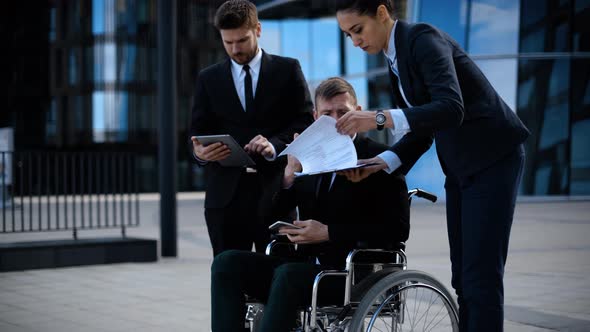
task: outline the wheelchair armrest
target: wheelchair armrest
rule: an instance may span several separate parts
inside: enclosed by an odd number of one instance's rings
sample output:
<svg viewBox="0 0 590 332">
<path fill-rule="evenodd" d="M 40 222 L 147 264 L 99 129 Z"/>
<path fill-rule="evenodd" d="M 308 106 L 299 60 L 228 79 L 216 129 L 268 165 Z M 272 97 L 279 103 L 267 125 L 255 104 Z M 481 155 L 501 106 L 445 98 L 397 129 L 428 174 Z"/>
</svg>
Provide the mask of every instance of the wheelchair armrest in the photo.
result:
<svg viewBox="0 0 590 332">
<path fill-rule="evenodd" d="M 290 242 L 286 237 L 282 236 L 276 236 L 267 246 L 265 250 L 265 253 L 267 256 L 276 255 L 276 249 L 280 247 L 282 247 L 286 248 L 289 253 L 295 252 L 297 248 L 297 244 Z"/>
<path fill-rule="evenodd" d="M 354 263 L 358 261 L 354 260 L 362 254 L 372 254 L 385 256 L 389 255 L 393 255 L 396 259 L 395 263 L 404 264 L 406 263 L 407 259 L 404 251 L 405 247 L 405 242 L 400 242 L 395 246 L 390 248 L 382 249 L 360 248 L 354 249 L 350 251 L 346 259 L 346 270 L 351 271 Z M 374 259 L 370 262 L 375 263 L 388 263 L 391 261 L 382 261 Z"/>
<path fill-rule="evenodd" d="M 366 241 L 358 241 L 356 244 L 355 248 L 358 249 L 367 249 L 378 248 L 386 250 L 391 250 L 396 251 L 401 250 L 405 250 L 406 247 L 405 242 L 387 243 L 370 243 Z"/>
</svg>

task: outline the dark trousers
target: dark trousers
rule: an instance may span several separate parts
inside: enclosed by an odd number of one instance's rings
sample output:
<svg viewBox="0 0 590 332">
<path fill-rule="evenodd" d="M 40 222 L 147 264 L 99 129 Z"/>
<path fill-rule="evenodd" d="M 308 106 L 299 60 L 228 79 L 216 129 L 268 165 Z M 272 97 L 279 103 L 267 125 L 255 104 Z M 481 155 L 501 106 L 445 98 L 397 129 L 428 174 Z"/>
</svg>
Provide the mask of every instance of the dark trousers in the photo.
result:
<svg viewBox="0 0 590 332">
<path fill-rule="evenodd" d="M 264 313 L 260 326 L 260 332 L 286 332 L 295 327 L 297 310 L 301 307 L 311 303 L 313 281 L 317 273 L 323 269 L 328 269 L 310 261 L 300 262 L 279 257 L 267 256 L 258 253 L 232 250 L 228 250 L 215 257 L 211 269 L 211 302 L 212 332 L 235 332 L 244 330 L 245 316 L 245 303 L 244 294 L 248 294 L 265 303 Z M 329 280 L 321 283 L 319 303 L 328 303 L 342 304 L 344 285 L 344 280 Z"/>
<path fill-rule="evenodd" d="M 262 181 L 257 173 L 244 173 L 241 177 L 232 199 L 226 207 L 222 208 L 209 208 L 205 209 L 205 218 L 214 256 L 216 256 L 226 250 L 233 249 L 251 251 L 253 242 L 257 252 L 263 252 L 270 240 L 270 234 L 268 230 L 265 226 L 266 223 L 260 215 L 260 198 L 262 194 Z"/>
<path fill-rule="evenodd" d="M 524 149 L 520 145 L 516 150 L 490 167 L 463 181 L 459 181 L 452 174 L 448 174 L 445 185 L 446 193 L 447 222 L 452 268 L 452 284 L 457 293 L 460 312 L 460 331 L 503 331 L 503 303 L 504 299 L 503 278 L 516 199 L 524 162 Z"/>
</svg>

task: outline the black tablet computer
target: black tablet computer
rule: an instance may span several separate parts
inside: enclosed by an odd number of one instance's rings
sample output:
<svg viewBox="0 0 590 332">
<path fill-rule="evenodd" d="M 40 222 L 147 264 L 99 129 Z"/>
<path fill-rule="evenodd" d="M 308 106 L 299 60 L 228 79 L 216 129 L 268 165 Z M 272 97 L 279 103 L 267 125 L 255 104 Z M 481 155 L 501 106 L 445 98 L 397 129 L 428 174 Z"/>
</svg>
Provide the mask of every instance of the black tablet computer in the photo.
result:
<svg viewBox="0 0 590 332">
<path fill-rule="evenodd" d="M 255 162 L 251 159 L 247 152 L 238 144 L 232 136 L 227 134 L 217 135 L 195 136 L 199 142 L 205 146 L 218 142 L 220 142 L 228 146 L 232 153 L 225 159 L 218 161 L 219 164 L 226 167 L 237 167 L 254 166 Z"/>
</svg>

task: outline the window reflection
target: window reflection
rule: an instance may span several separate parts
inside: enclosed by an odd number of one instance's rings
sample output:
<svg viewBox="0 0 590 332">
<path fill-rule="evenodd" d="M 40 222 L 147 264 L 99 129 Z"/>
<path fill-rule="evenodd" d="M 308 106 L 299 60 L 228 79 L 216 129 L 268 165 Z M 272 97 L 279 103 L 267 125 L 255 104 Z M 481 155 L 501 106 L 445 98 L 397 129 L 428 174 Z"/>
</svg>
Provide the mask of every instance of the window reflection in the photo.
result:
<svg viewBox="0 0 590 332">
<path fill-rule="evenodd" d="M 322 79 L 333 76 L 338 76 L 340 72 L 340 48 L 339 35 L 340 31 L 335 18 L 311 20 L 311 61 L 312 61 L 310 80 L 315 80 Z"/>
<path fill-rule="evenodd" d="M 570 14 L 570 8 L 569 1 L 556 2 L 549 0 L 521 0 L 520 31 L 520 52 L 562 52 L 570 50 L 568 34 L 568 30 Z"/>
<path fill-rule="evenodd" d="M 518 50 L 518 33 L 519 11 L 519 2 L 512 0 L 472 0 L 471 4 L 470 27 L 468 45 L 468 50 L 470 54 L 515 54 Z"/>
<path fill-rule="evenodd" d="M 262 20 L 261 23 L 262 27 L 262 31 L 261 36 L 259 39 L 259 46 L 269 53 L 278 55 L 281 54 L 281 47 L 280 43 L 281 39 L 280 32 L 280 24 L 278 21 L 266 20 Z"/>
<path fill-rule="evenodd" d="M 420 8 L 419 21 L 426 22 L 433 25 L 449 34 L 451 36 L 463 47 L 465 47 L 465 34 L 467 15 L 466 16 L 467 7 L 467 0 L 446 0 L 444 3 L 444 10 L 442 10 L 441 0 L 420 0 Z"/>
<path fill-rule="evenodd" d="M 546 195 L 561 195 L 568 194 L 569 158 L 569 112 L 568 89 L 561 84 L 569 81 L 569 60 L 520 60 L 519 65 L 519 84 L 518 101 L 520 118 L 531 131 L 531 135 L 525 143 L 527 155 L 522 190 L 523 194 Z"/>
<path fill-rule="evenodd" d="M 360 105 L 363 110 L 367 109 L 368 107 L 368 86 L 366 78 L 352 78 L 354 79 L 349 79 L 347 80 L 353 87 L 357 96 L 357 104 Z"/>
<path fill-rule="evenodd" d="M 92 126 L 93 140 L 98 143 L 113 142 L 119 142 L 127 140 L 128 126 L 128 106 L 129 100 L 127 92 L 117 92 L 111 90 L 107 91 L 94 91 L 92 97 Z"/>
<path fill-rule="evenodd" d="M 361 49 L 357 47 L 354 47 L 353 43 L 347 38 L 343 38 L 344 47 L 345 55 L 345 69 L 347 75 L 352 75 L 365 72 L 368 69 L 367 64 L 367 56 L 365 52 Z"/>
<path fill-rule="evenodd" d="M 94 75 L 95 83 L 105 83 L 114 82 L 116 78 L 116 64 L 117 56 L 116 49 L 116 44 L 112 42 L 107 42 L 105 43 L 96 43 L 94 47 Z"/>
<path fill-rule="evenodd" d="M 310 27 L 309 20 L 285 20 L 282 25 L 281 36 L 281 49 L 283 53 L 280 55 L 291 57 L 298 59 L 305 77 L 309 80 L 311 69 L 311 57 L 310 42 L 309 38 L 310 34 Z"/>
<path fill-rule="evenodd" d="M 572 27 L 573 41 L 572 50 L 580 52 L 586 52 L 590 51 L 590 0 L 575 0 L 575 9 Z"/>
<path fill-rule="evenodd" d="M 572 61 L 572 69 L 571 92 L 572 98 L 571 105 L 572 109 L 571 148 L 571 171 L 570 194 L 579 195 L 590 195 L 590 59 L 577 59 Z"/>
<path fill-rule="evenodd" d="M 517 73 L 517 60 L 515 59 L 507 59 L 479 60 L 475 62 L 482 71 L 495 89 L 510 108 L 514 111 L 516 110 Z"/>
<path fill-rule="evenodd" d="M 68 63 L 69 84 L 71 85 L 75 85 L 78 83 L 79 79 L 78 74 L 79 76 L 79 70 L 78 72 L 80 58 L 78 57 L 80 56 L 79 52 L 79 48 L 73 48 L 69 50 Z"/>
<path fill-rule="evenodd" d="M 369 109 L 376 109 L 391 108 L 393 104 L 393 99 L 391 85 L 388 74 L 387 73 L 374 77 L 368 78 L 369 102 Z"/>
<path fill-rule="evenodd" d="M 444 184 L 445 176 L 440 165 L 436 151 L 435 141 L 426 153 L 423 154 L 408 173 L 406 177 L 408 188 L 413 188 L 418 187 L 433 193 L 438 196 L 439 199 L 444 200 L 445 198 Z"/>
</svg>

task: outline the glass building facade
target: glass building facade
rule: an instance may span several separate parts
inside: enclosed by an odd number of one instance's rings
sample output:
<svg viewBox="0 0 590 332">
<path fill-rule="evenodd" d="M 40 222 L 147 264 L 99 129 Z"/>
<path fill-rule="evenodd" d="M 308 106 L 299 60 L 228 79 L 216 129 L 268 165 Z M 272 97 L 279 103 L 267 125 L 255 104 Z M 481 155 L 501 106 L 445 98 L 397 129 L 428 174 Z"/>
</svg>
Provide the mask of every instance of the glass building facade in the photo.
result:
<svg viewBox="0 0 590 332">
<path fill-rule="evenodd" d="M 128 151 L 137 153 L 140 191 L 157 191 L 158 114 L 157 103 L 157 47 L 156 43 L 157 23 L 156 0 L 51 0 L 36 6 L 17 5 L 14 16 L 31 18 L 27 20 L 16 19 L 6 22 L 9 45 L 9 54 L 13 59 L 3 72 L 9 72 L 7 86 L 17 86 L 12 90 L 8 90 L 10 96 L 3 108 L 0 127 L 15 127 L 15 150 L 70 151 Z M 178 190 L 203 189 L 203 170 L 194 171 L 188 157 L 186 143 L 194 85 L 199 70 L 224 58 L 225 54 L 218 33 L 212 25 L 212 18 L 219 1 L 189 0 L 176 0 L 177 76 Z"/>
<path fill-rule="evenodd" d="M 95 151 L 133 151 L 139 155 L 141 191 L 157 191 L 158 111 L 156 107 L 157 48 L 156 41 L 157 21 L 156 0 L 52 0 L 29 6 L 24 2 L 15 6 L 16 12 L 3 14 L 4 29 L 0 32 L 8 47 L 2 81 L 7 97 L 1 100 L 0 127 L 14 127 L 16 150 Z M 526 143 L 527 159 L 520 193 L 524 195 L 590 195 L 590 24 L 590 0 L 393 0 L 397 16 L 408 21 L 431 23 L 452 35 L 473 58 L 508 105 L 514 109 L 533 133 Z M 324 78 L 342 75 L 354 85 L 363 109 L 390 108 L 391 90 L 383 57 L 366 55 L 342 35 L 332 12 L 329 0 L 283 1 L 257 1 L 263 28 L 260 44 L 267 52 L 298 58 L 312 91 Z M 178 177 L 178 190 L 204 190 L 204 171 L 191 163 L 186 145 L 194 85 L 198 71 L 226 57 L 220 38 L 212 23 L 214 12 L 222 1 L 176 0 L 177 24 L 176 28 Z M 409 186 L 419 186 L 443 196 L 444 178 L 433 147 L 420 160 L 408 175 Z M 390 139 L 385 132 L 371 132 L 372 137 L 386 142 Z"/>
</svg>

